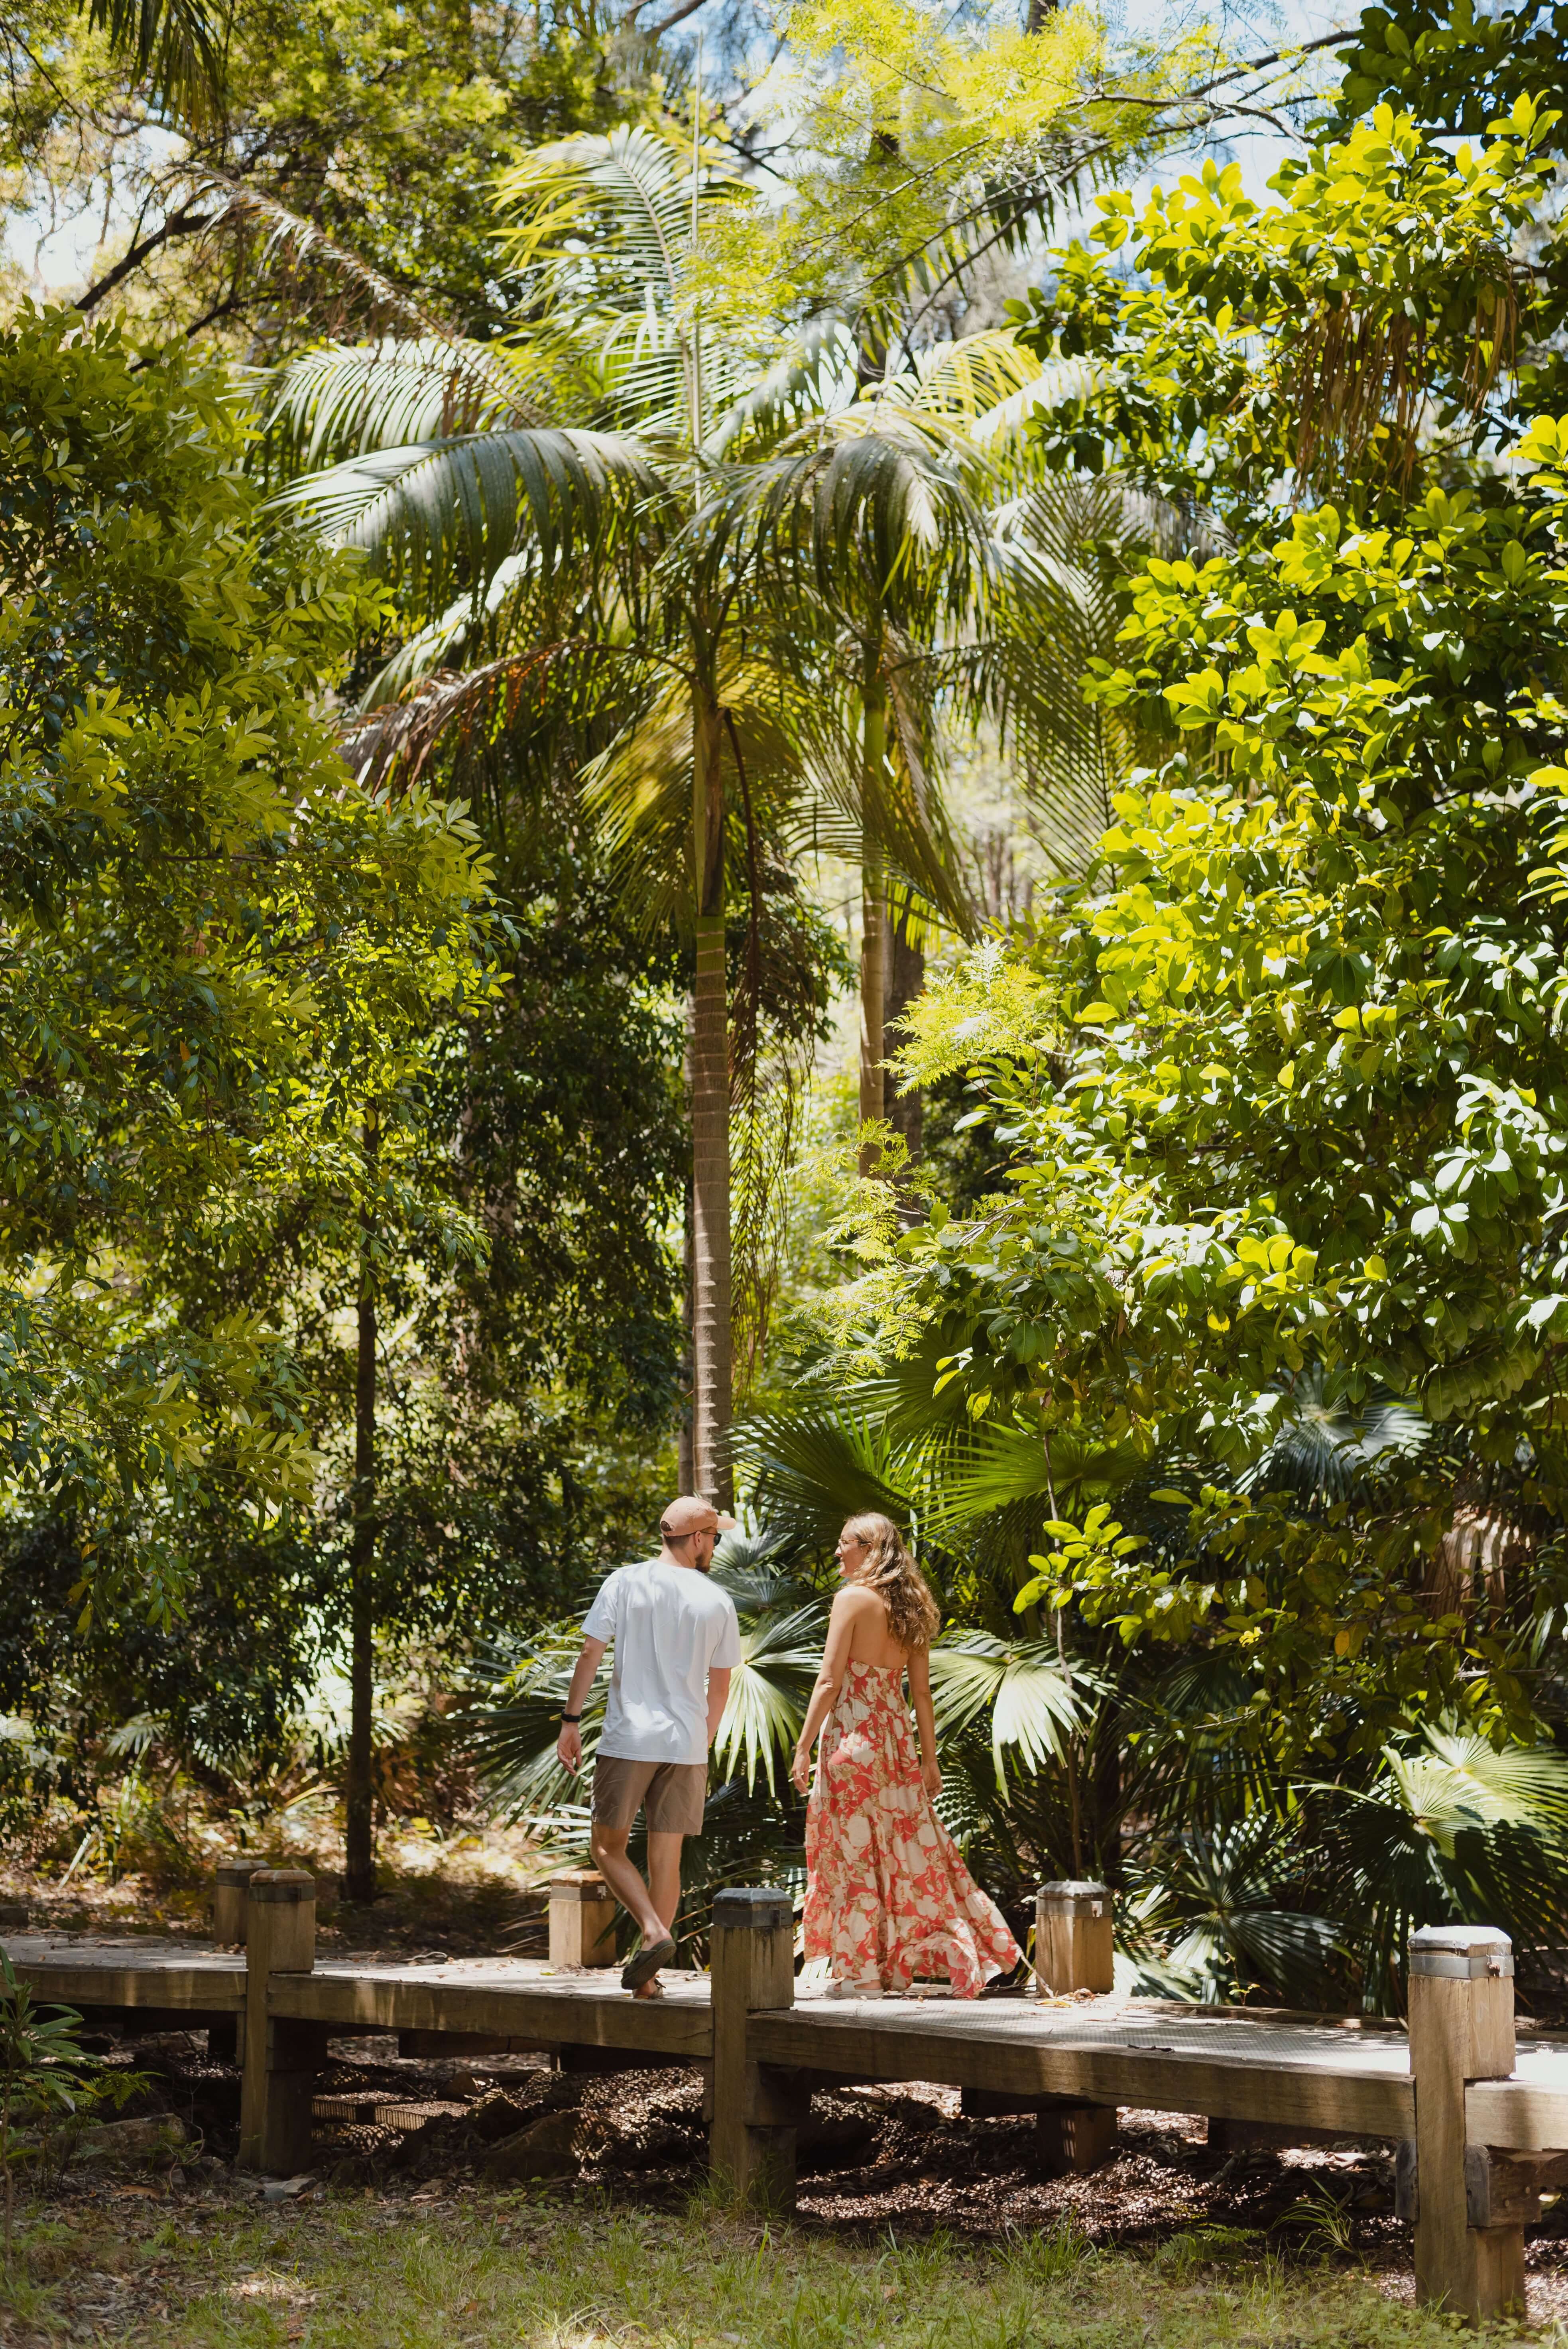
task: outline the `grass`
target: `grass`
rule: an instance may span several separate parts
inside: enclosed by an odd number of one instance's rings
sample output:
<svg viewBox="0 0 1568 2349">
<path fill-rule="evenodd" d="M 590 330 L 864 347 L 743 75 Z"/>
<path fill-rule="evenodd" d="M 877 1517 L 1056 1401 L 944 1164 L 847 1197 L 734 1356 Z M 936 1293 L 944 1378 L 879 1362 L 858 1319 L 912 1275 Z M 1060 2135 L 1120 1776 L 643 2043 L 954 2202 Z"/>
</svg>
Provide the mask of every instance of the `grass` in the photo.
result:
<svg viewBox="0 0 1568 2349">
<path fill-rule="evenodd" d="M 108 2201 L 31 2214 L 15 2277 L 0 2297 L 0 2340 L 15 2349 L 85 2341 L 136 2349 L 1434 2349 L 1460 2338 L 1451 2321 L 1392 2302 L 1367 2275 L 1327 2265 L 1282 2265 L 1260 2238 L 1221 2228 L 1170 2237 L 1150 2256 L 1097 2251 L 1068 2224 L 986 2250 L 937 2237 L 858 2244 L 725 2216 L 699 2199 L 683 2216 L 542 2200 L 469 2189 L 438 2200 L 343 2192 L 282 2205 L 137 2200 L 127 2189 Z M 1490 2335 L 1497 2343 L 1525 2337 L 1509 2325 Z"/>
</svg>

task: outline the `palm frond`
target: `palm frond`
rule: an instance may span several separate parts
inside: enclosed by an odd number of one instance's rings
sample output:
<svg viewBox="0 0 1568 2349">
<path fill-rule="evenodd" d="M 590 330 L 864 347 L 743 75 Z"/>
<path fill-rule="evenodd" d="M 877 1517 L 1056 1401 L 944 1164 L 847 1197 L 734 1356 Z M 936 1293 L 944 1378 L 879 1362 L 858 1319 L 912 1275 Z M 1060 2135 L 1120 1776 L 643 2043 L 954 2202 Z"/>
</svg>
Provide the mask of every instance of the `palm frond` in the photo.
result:
<svg viewBox="0 0 1568 2349">
<path fill-rule="evenodd" d="M 329 541 L 381 554 L 428 593 L 447 592 L 459 577 L 480 588 L 527 539 L 535 543 L 547 574 L 572 550 L 601 542 L 636 496 L 655 498 L 662 485 L 639 446 L 626 438 L 571 429 L 477 431 L 445 440 L 375 450 L 305 476 L 277 493 L 274 504 L 308 519 Z"/>
<path fill-rule="evenodd" d="M 1259 1493 L 1282 1492 L 1325 1503 L 1343 1502 L 1372 1481 L 1377 1474 L 1418 1452 L 1430 1439 L 1430 1424 L 1420 1411 L 1383 1392 L 1362 1402 L 1352 1402 L 1343 1376 L 1309 1362 L 1294 1380 L 1284 1402 L 1283 1423 L 1271 1445 L 1238 1479 L 1243 1490 Z"/>
<path fill-rule="evenodd" d="M 827 1615 L 826 1602 L 819 1599 L 785 1616 L 762 1619 L 741 1631 L 742 1661 L 732 1675 L 726 1708 L 715 1743 L 715 1759 L 725 1775 L 734 1775 L 738 1762 L 743 1762 L 748 1790 L 753 1789 L 759 1768 L 772 1795 L 778 1790 L 778 1772 L 785 1770 L 804 1717 L 810 1689 L 821 1658 Z"/>
<path fill-rule="evenodd" d="M 496 426 L 538 426 L 546 419 L 528 394 L 523 375 L 502 346 L 472 344 L 459 338 L 437 336 L 426 331 L 409 339 L 388 339 L 369 345 L 329 345 L 302 353 L 285 367 L 276 385 L 268 426 L 286 439 L 301 465 L 317 469 L 325 460 L 440 440 Z"/>
<path fill-rule="evenodd" d="M 737 1428 L 734 1443 L 736 1455 L 751 1472 L 755 1506 L 767 1517 L 798 1531 L 804 1538 L 830 1547 L 848 1516 L 876 1509 L 908 1527 L 912 1515 L 910 1496 L 903 1482 L 904 1463 L 884 1423 L 823 1405 L 797 1411 L 752 1413 Z"/>
<path fill-rule="evenodd" d="M 222 118 L 224 98 L 222 24 L 196 0 L 92 0 L 88 20 L 92 28 L 106 30 L 112 48 L 128 59 L 135 78 L 150 79 L 153 89 L 185 123 L 198 129 Z"/>
<path fill-rule="evenodd" d="M 981 1631 L 950 1632 L 933 1645 L 930 1655 L 934 1710 L 939 1739 L 958 1735 L 989 1713 L 991 1748 L 998 1791 L 1006 1795 L 1006 1761 L 1010 1751 L 1016 1767 L 1030 1775 L 1063 1759 L 1065 1739 L 1078 1728 L 1081 1710 L 1070 1676 L 1062 1668 L 1055 1651 L 1039 1642 L 1006 1642 Z"/>
<path fill-rule="evenodd" d="M 317 224 L 262 191 L 253 188 L 210 164 L 193 160 L 183 171 L 194 185 L 211 189 L 222 197 L 222 208 L 211 227 L 253 226 L 266 235 L 259 264 L 263 271 L 282 255 L 295 264 L 310 262 L 325 268 L 377 319 L 440 346 L 451 347 L 459 341 L 450 325 L 359 255 L 328 236 Z"/>
<path fill-rule="evenodd" d="M 1335 1921 L 1293 1904 L 1288 1897 L 1300 1878 L 1300 1855 L 1288 1827 L 1271 1806 L 1209 1832 L 1191 1829 L 1161 1843 L 1140 1878 L 1139 1908 L 1141 1929 L 1166 1940 L 1168 1963 L 1178 1973 L 1195 1977 L 1209 1996 L 1223 1999 L 1259 1982 L 1295 2003 L 1321 2003 L 1329 1990 L 1328 1963 L 1340 1940 Z"/>
</svg>

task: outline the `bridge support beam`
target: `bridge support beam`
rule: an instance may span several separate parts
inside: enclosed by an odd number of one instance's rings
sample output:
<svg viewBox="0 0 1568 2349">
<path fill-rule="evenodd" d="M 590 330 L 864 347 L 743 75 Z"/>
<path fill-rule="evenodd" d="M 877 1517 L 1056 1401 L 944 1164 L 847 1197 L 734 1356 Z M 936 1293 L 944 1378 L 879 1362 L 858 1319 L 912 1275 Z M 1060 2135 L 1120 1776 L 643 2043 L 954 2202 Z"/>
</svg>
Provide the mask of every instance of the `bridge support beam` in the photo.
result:
<svg viewBox="0 0 1568 2349">
<path fill-rule="evenodd" d="M 793 1910 L 789 1894 L 772 1888 L 721 1889 L 714 1904 L 711 1968 L 713 2065 L 710 2168 L 714 2181 L 738 2199 L 779 2211 L 794 2208 L 797 2126 L 810 2108 L 810 2095 L 795 2076 L 751 2060 L 746 2023 L 752 2013 L 789 2008 L 794 2002 Z"/>
<path fill-rule="evenodd" d="M 315 1879 L 306 1870 L 259 1869 L 250 1877 L 247 1911 L 247 1989 L 239 2166 L 271 2175 L 294 2176 L 308 2167 L 314 2088 L 325 2054 L 326 2033 L 322 2025 L 270 2014 L 268 1989 L 274 1975 L 315 1971 Z"/>
<path fill-rule="evenodd" d="M 1475 2193 L 1476 2160 L 1468 2161 L 1473 2182 L 1467 2193 L 1466 2087 L 1469 2082 L 1509 2077 L 1515 2061 L 1513 1962 L 1509 1937 L 1492 1928 L 1429 1926 L 1412 1934 L 1409 1951 L 1408 2003 L 1410 2060 L 1416 2110 L 1414 2182 L 1417 2302 L 1439 2304 L 1474 2323 L 1524 2306 L 1523 2226 L 1517 2215 L 1501 2224 L 1473 2225 L 1470 2218 L 1494 2215 Z"/>
<path fill-rule="evenodd" d="M 1040 1995 L 1107 1994 L 1114 1988 L 1112 1896 L 1105 1883 L 1068 1879 L 1043 1883 L 1037 1889 L 1034 1965 Z M 1110 2159 L 1119 2121 L 1116 2108 L 1054 2099 L 1037 2101 L 1037 2157 L 1046 2175 L 1088 2174 Z"/>
</svg>

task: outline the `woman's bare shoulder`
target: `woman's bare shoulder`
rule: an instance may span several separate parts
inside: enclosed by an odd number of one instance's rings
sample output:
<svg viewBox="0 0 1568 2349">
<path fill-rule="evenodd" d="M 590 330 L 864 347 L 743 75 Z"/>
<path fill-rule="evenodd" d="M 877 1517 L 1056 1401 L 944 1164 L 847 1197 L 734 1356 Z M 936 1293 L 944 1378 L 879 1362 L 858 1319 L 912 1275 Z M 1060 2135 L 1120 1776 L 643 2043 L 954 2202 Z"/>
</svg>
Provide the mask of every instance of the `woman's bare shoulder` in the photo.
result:
<svg viewBox="0 0 1568 2349">
<path fill-rule="evenodd" d="M 872 1612 L 880 1616 L 886 1615 L 883 1603 L 876 1593 L 860 1587 L 847 1586 L 839 1590 L 832 1601 L 831 1612 L 842 1619 Z"/>
</svg>

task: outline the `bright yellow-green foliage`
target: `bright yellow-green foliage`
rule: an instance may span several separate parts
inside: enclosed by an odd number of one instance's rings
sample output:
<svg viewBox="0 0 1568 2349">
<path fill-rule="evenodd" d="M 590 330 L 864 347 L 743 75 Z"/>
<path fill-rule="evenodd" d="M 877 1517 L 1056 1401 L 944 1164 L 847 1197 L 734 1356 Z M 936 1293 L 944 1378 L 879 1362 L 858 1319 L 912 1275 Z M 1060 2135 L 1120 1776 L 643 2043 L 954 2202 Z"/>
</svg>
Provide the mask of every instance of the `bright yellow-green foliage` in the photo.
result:
<svg viewBox="0 0 1568 2349">
<path fill-rule="evenodd" d="M 883 323 L 941 287 L 974 245 L 1015 214 L 999 240 L 1007 246 L 1051 204 L 1052 177 L 1068 175 L 1090 144 L 1123 150 L 1136 143 L 1148 119 L 1104 87 L 1108 58 L 1101 25 L 1085 7 L 1049 12 L 1036 33 L 1020 30 L 1015 12 L 995 8 L 960 18 L 908 0 L 858 0 L 844 9 L 810 1 L 781 17 L 787 57 L 769 84 L 769 98 L 793 128 L 800 160 L 787 168 L 783 200 L 770 189 L 723 212 L 706 233 L 700 287 L 717 316 L 783 322 L 828 310 Z M 1169 58 L 1164 91 L 1179 88 L 1186 57 Z"/>
<path fill-rule="evenodd" d="M 981 1212 L 901 1231 L 888 1210 L 861 1218 L 869 1270 L 839 1303 L 838 1332 L 859 1368 L 896 1356 L 940 1366 L 942 1410 L 965 1414 L 998 1491 L 1006 1462 L 1050 1447 L 1060 1520 L 1111 1505 L 1049 1570 L 1050 1592 L 1130 1642 L 1202 1640 L 1242 1675 L 1231 1724 L 1283 1762 L 1362 1750 L 1455 1706 L 1490 1734 L 1534 1733 L 1540 1644 L 1565 1590 L 1561 1547 L 1547 1537 L 1480 1614 L 1455 1611 L 1429 1566 L 1466 1489 L 1537 1526 L 1560 1521 L 1568 1479 L 1568 1411 L 1557 1357 L 1568 1319 L 1568 1059 L 1564 1058 L 1568 431 L 1553 418 L 1533 422 L 1504 465 L 1465 469 L 1442 422 L 1487 389 L 1496 356 L 1483 288 L 1507 288 L 1506 243 L 1541 188 L 1544 115 L 1522 98 L 1485 153 L 1449 158 L 1387 111 L 1280 178 L 1287 203 L 1259 214 L 1223 174 L 1145 210 L 1132 251 L 1153 284 L 1069 270 L 1054 325 L 1100 319 L 1101 407 L 1156 480 L 1211 492 L 1237 537 L 1226 554 L 1147 563 L 1130 583 L 1120 663 L 1097 662 L 1088 693 L 1134 719 L 1160 759 L 1120 792 L 1091 883 L 1066 896 L 1027 954 L 982 948 L 914 1010 L 910 1076 L 966 1074 L 1008 1171 Z M 1351 1415 L 1400 1402 L 1399 1439 L 1305 1507 L 1275 1453 L 1328 1381 Z M 1359 480 L 1315 503 L 1290 386 L 1315 398 L 1319 444 L 1359 450 Z M 1419 360 L 1439 430 L 1417 446 L 1401 366 Z M 1058 460 L 1093 404 L 1041 428 Z M 1113 202 L 1102 242 L 1122 243 L 1131 206 Z M 1362 339 L 1354 363 L 1334 341 L 1347 318 Z"/>
<path fill-rule="evenodd" d="M 1130 461 L 1169 490 L 1204 495 L 1222 513 L 1240 517 L 1270 481 L 1294 469 L 1322 484 L 1408 481 L 1412 434 L 1429 395 L 1425 428 L 1463 440 L 1518 336 L 1520 283 L 1510 249 L 1552 179 L 1554 113 L 1522 96 L 1484 145 L 1449 151 L 1386 105 L 1340 140 L 1284 166 L 1272 183 L 1282 201 L 1259 208 L 1244 194 L 1240 166 L 1209 163 L 1169 191 L 1157 188 L 1140 211 L 1127 191 L 1102 196 L 1092 237 L 1063 254 L 1061 285 L 1050 305 L 1034 296 L 1037 346 L 1090 362 L 1091 379 L 1059 408 L 1055 434 L 1091 468 Z"/>
</svg>

